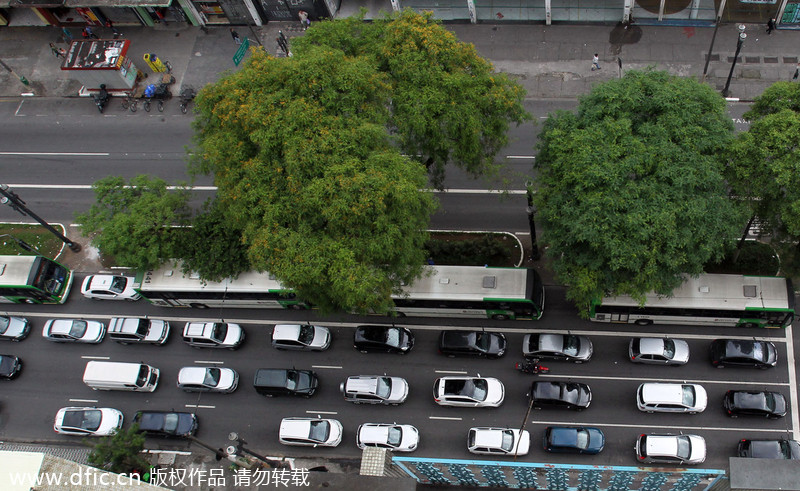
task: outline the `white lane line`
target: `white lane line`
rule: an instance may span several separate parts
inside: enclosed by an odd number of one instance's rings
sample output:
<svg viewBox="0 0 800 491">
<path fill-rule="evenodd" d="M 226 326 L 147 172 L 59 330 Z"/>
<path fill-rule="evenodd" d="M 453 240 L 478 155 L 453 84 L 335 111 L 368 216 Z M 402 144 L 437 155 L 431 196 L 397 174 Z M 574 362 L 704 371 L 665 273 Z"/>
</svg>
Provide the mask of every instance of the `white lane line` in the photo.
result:
<svg viewBox="0 0 800 491">
<path fill-rule="evenodd" d="M 0 152 L 0 155 L 23 156 L 108 156 L 111 154 L 107 152 Z"/>
<path fill-rule="evenodd" d="M 611 427 L 665 430 L 681 430 L 724 431 L 749 432 L 787 433 L 787 429 L 748 428 L 716 427 L 705 426 L 669 425 L 655 425 L 640 423 L 627 424 L 621 423 L 589 423 L 581 424 L 586 426 Z M 575 425 L 574 421 L 543 421 L 531 420 L 531 423 L 539 425 L 571 426 Z"/>
<path fill-rule="evenodd" d="M 336 366 L 320 365 L 312 365 L 312 368 L 325 369 L 341 369 L 344 367 L 340 366 Z"/>
<path fill-rule="evenodd" d="M 321 414 L 332 415 L 336 415 L 339 413 L 335 411 L 320 411 L 306 410 L 305 412 L 308 414 Z"/>
<path fill-rule="evenodd" d="M 65 189 L 82 190 L 92 190 L 92 185 L 68 184 L 49 185 L 45 184 L 9 184 L 9 188 L 36 189 L 57 189 L 61 190 Z M 217 186 L 190 186 L 185 189 L 197 191 L 217 191 Z M 172 190 L 178 189 L 180 186 L 167 186 L 167 189 Z M 123 186 L 126 188 L 130 188 L 130 186 Z"/>
<path fill-rule="evenodd" d="M 679 383 L 714 384 L 737 385 L 755 385 L 786 386 L 790 384 L 789 382 L 771 382 L 739 381 L 699 379 L 675 378 L 671 379 L 667 378 L 651 378 L 629 377 L 601 376 L 581 375 L 561 375 L 562 378 L 567 377 L 579 377 L 583 379 L 614 380 L 631 381 L 660 382 Z M 551 373 L 547 377 L 559 376 Z"/>
<path fill-rule="evenodd" d="M 106 356 L 81 356 L 82 359 L 102 360 L 107 360 L 111 358 L 107 356 Z"/>
<path fill-rule="evenodd" d="M 448 374 L 463 374 L 465 375 L 469 372 L 465 371 L 458 371 L 440 370 L 435 370 L 435 373 Z"/>
<path fill-rule="evenodd" d="M 81 399 L 70 399 L 67 401 L 71 402 L 90 403 L 97 403 L 98 401 L 99 400 Z"/>
<path fill-rule="evenodd" d="M 215 409 L 216 406 L 210 405 L 199 405 L 189 404 L 185 404 L 185 407 L 188 408 L 200 408 L 211 409 Z"/>
<path fill-rule="evenodd" d="M 509 155 L 504 158 L 508 159 L 534 159 L 537 157 L 530 155 Z"/>
<path fill-rule="evenodd" d="M 796 366 L 794 356 L 792 329 L 792 325 L 789 325 L 786 329 L 787 361 L 789 380 L 791 408 L 792 408 L 792 429 L 793 439 L 797 440 L 800 436 L 800 408 L 798 404 Z"/>
<path fill-rule="evenodd" d="M 195 360 L 194 363 L 199 364 L 217 364 L 224 365 L 224 361 L 217 361 L 199 360 Z"/>
<path fill-rule="evenodd" d="M 464 419 L 460 417 L 443 417 L 433 416 L 429 416 L 429 419 L 434 420 L 444 420 L 457 421 L 461 421 Z"/>
</svg>

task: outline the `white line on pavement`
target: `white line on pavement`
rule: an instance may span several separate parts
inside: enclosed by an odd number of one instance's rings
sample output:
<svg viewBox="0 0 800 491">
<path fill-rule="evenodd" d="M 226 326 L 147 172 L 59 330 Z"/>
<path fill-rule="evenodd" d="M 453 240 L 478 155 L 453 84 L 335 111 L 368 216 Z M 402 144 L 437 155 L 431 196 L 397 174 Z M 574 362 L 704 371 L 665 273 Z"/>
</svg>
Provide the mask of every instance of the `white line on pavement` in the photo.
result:
<svg viewBox="0 0 800 491">
<path fill-rule="evenodd" d="M 81 399 L 69 399 L 69 402 L 91 403 L 97 403 L 98 401 L 99 400 Z"/>
<path fill-rule="evenodd" d="M 534 159 L 537 157 L 530 155 L 509 155 L 504 158 L 508 159 Z"/>
<path fill-rule="evenodd" d="M 332 415 L 336 415 L 339 413 L 335 411 L 322 411 L 306 410 L 305 412 L 308 414 L 321 414 Z"/>
<path fill-rule="evenodd" d="M 581 423 L 587 426 L 598 426 L 628 428 L 636 428 L 641 430 L 642 432 L 654 429 L 659 430 L 691 430 L 714 431 L 733 431 L 742 433 L 747 432 L 787 433 L 787 429 L 748 428 L 698 426 L 676 425 L 655 425 L 640 423 L 627 424 L 621 423 L 609 423 L 603 422 L 601 423 Z M 539 425 L 555 425 L 559 426 L 566 425 L 575 425 L 574 421 L 543 421 L 531 420 L 531 423 Z"/>
<path fill-rule="evenodd" d="M 448 374 L 461 374 L 465 375 L 469 372 L 465 371 L 459 371 L 441 370 L 435 370 L 435 373 Z"/>
<path fill-rule="evenodd" d="M 86 359 L 103 360 L 107 360 L 111 358 L 107 356 L 81 356 L 82 359 Z"/>
<path fill-rule="evenodd" d="M 336 366 L 318 365 L 312 365 L 312 368 L 327 369 L 341 369 L 344 367 L 340 366 Z"/>
<path fill-rule="evenodd" d="M 787 358 L 788 372 L 789 376 L 790 398 L 792 411 L 792 427 L 793 439 L 797 440 L 800 436 L 800 417 L 798 414 L 798 399 L 797 386 L 796 367 L 794 357 L 792 330 L 792 324 L 786 328 Z"/>
<path fill-rule="evenodd" d="M 0 152 L 0 155 L 23 156 L 39 156 L 37 155 L 46 156 L 108 156 L 111 154 L 107 152 Z"/>
<path fill-rule="evenodd" d="M 217 361 L 199 360 L 195 360 L 194 363 L 201 364 L 224 364 L 224 361 Z"/>
<path fill-rule="evenodd" d="M 429 419 L 436 420 L 446 420 L 457 421 L 461 421 L 464 419 L 460 417 L 443 417 L 433 416 L 429 416 Z"/>
<path fill-rule="evenodd" d="M 684 378 L 673 379 L 665 378 L 652 378 L 630 377 L 600 376 L 582 375 L 570 375 L 568 376 L 584 379 L 611 380 L 633 381 L 654 382 L 677 383 L 717 384 L 734 385 L 757 385 L 786 386 L 790 384 L 789 382 L 767 382 L 745 381 L 737 380 L 733 381 L 729 380 L 695 380 Z M 548 377 L 558 376 L 551 373 Z M 568 375 L 561 375 L 562 378 Z"/>
<path fill-rule="evenodd" d="M 200 408 L 211 409 L 215 409 L 216 406 L 210 405 L 199 405 L 189 404 L 185 404 L 185 407 L 188 408 Z"/>
</svg>

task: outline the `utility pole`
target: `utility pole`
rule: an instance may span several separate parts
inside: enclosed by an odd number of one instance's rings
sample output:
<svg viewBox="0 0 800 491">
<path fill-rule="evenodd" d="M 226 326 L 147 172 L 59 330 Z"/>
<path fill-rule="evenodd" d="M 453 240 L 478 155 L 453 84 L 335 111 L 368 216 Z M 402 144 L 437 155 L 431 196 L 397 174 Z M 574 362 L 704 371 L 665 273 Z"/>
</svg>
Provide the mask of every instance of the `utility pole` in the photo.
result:
<svg viewBox="0 0 800 491">
<path fill-rule="evenodd" d="M 4 68 L 10 73 L 18 77 L 20 81 L 23 85 L 28 86 L 30 85 L 30 82 L 23 76 L 16 73 L 5 63 L 1 60 L 0 59 L 0 64 Z"/>
<path fill-rule="evenodd" d="M 531 250 L 531 259 L 535 261 L 540 259 L 541 256 L 539 251 L 536 234 L 535 218 L 536 208 L 533 201 L 533 191 L 530 187 L 533 185 L 532 181 L 526 181 L 526 188 L 527 208 L 526 208 L 531 236 L 532 249 Z"/>
<path fill-rule="evenodd" d="M 729 92 L 729 88 L 733 73 L 743 44 L 746 38 L 745 29 L 745 25 L 741 23 L 738 27 L 739 35 L 738 33 L 737 45 L 734 58 L 731 67 L 725 86 L 722 92 L 723 97 L 727 97 Z"/>
<path fill-rule="evenodd" d="M 14 192 L 10 190 L 8 186 L 4 184 L 0 184 L 0 204 L 8 204 L 13 209 L 19 212 L 23 215 L 29 216 L 38 222 L 56 236 L 69 247 L 72 251 L 77 253 L 81 251 L 81 246 L 68 238 L 59 232 L 45 221 L 25 206 L 25 202 Z"/>
</svg>

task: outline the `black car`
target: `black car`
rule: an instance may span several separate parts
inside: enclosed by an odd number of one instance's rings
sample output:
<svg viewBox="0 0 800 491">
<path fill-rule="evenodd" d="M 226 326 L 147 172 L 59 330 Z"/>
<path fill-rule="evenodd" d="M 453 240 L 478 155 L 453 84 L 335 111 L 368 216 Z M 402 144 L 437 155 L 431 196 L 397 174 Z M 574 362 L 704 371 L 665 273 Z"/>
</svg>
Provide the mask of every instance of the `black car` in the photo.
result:
<svg viewBox="0 0 800 491">
<path fill-rule="evenodd" d="M 489 332 L 483 331 L 452 330 L 448 331 L 442 331 L 439 340 L 439 352 L 448 356 L 456 356 L 460 355 L 471 356 L 484 356 L 488 358 L 497 358 L 501 357 L 505 354 L 506 346 L 506 337 L 501 333 Z"/>
<path fill-rule="evenodd" d="M 773 459 L 800 460 L 800 442 L 793 440 L 752 440 L 744 439 L 739 442 L 737 452 L 737 457 Z"/>
<path fill-rule="evenodd" d="M 22 362 L 18 357 L 10 355 L 0 355 L 0 378 L 10 380 L 16 378 L 19 374 L 22 368 Z"/>
<path fill-rule="evenodd" d="M 193 435 L 197 429 L 198 425 L 198 421 L 195 414 L 186 412 L 162 411 L 138 411 L 134 418 L 133 423 L 138 425 L 140 430 L 151 436 L 180 437 L 185 437 Z"/>
<path fill-rule="evenodd" d="M 307 397 L 311 397 L 315 392 L 319 384 L 319 380 L 314 371 L 290 369 L 258 369 L 254 379 L 254 387 L 258 393 L 267 397 L 272 397 L 278 395 L 290 395 Z"/>
<path fill-rule="evenodd" d="M 404 354 L 412 349 L 414 342 L 414 337 L 412 333 L 409 329 L 402 327 L 370 325 L 363 325 L 357 327 L 354 334 L 354 347 L 363 353 L 372 352 L 383 352 Z"/>
<path fill-rule="evenodd" d="M 531 389 L 530 395 L 533 407 L 537 409 L 548 407 L 581 410 L 588 408 L 591 402 L 591 391 L 588 385 L 580 383 L 568 382 L 551 382 L 533 382 Z"/>
<path fill-rule="evenodd" d="M 723 406 L 729 416 L 736 417 L 739 415 L 752 415 L 765 417 L 776 419 L 785 416 L 787 411 L 786 401 L 783 395 L 777 392 L 763 391 L 727 391 L 723 401 Z"/>
<path fill-rule="evenodd" d="M 730 339 L 718 339 L 713 341 L 710 346 L 711 362 L 715 367 L 720 368 L 727 366 L 739 366 L 754 367 L 763 369 L 774 367 L 777 363 L 777 350 L 774 344 L 766 341 Z"/>
</svg>

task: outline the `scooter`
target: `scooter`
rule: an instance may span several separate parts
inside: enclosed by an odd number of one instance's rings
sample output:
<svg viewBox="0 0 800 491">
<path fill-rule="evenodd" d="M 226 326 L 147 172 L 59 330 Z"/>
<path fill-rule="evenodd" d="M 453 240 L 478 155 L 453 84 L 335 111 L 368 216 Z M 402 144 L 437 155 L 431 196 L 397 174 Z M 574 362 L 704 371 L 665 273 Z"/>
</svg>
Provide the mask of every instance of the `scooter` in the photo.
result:
<svg viewBox="0 0 800 491">
<path fill-rule="evenodd" d="M 548 373 L 550 369 L 540 364 L 538 359 L 534 359 L 530 360 L 526 360 L 522 362 L 515 362 L 515 369 L 522 373 L 531 374 Z"/>
<path fill-rule="evenodd" d="M 107 104 L 109 99 L 109 95 L 106 89 L 105 83 L 100 85 L 100 90 L 97 96 L 94 96 L 94 100 L 99 111 L 102 115 L 104 109 Z"/>
</svg>

